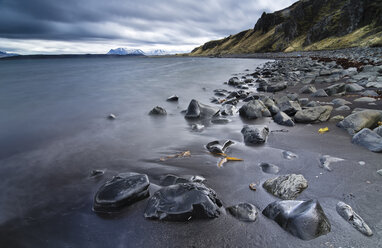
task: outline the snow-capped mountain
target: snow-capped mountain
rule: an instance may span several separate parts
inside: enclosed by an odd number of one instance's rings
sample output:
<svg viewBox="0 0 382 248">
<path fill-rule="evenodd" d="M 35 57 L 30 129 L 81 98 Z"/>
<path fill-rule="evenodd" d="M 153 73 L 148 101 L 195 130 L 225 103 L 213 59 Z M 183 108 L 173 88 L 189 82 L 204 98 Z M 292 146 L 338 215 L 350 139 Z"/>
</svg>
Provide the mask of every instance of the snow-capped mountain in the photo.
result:
<svg viewBox="0 0 382 248">
<path fill-rule="evenodd" d="M 131 55 L 144 56 L 145 54 L 142 50 L 138 49 L 131 49 L 119 48 L 115 48 L 117 49 L 112 49 L 106 54 L 111 55 Z"/>
<path fill-rule="evenodd" d="M 17 56 L 20 54 L 13 53 L 9 53 L 0 51 L 0 58 L 4 57 Z"/>
<path fill-rule="evenodd" d="M 151 51 L 146 53 L 148 55 L 155 56 L 166 55 L 170 54 L 170 53 L 164 50 L 158 49 L 154 50 Z"/>
</svg>

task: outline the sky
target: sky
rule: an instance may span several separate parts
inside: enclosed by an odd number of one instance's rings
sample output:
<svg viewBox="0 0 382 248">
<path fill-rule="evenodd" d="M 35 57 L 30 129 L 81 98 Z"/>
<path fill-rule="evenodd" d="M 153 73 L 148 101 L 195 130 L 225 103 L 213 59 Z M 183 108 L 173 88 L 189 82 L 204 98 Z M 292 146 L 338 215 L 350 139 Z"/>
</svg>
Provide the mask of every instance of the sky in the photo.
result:
<svg viewBox="0 0 382 248">
<path fill-rule="evenodd" d="M 107 53 L 110 49 L 119 47 L 149 51 L 160 49 L 172 52 L 188 52 L 210 40 L 223 38 L 247 29 L 253 28 L 258 19 L 264 11 L 268 13 L 290 6 L 295 0 L 206 0 L 202 1 L 190 0 L 0 0 L 0 51 L 13 52 L 21 54 L 42 54 Z"/>
</svg>

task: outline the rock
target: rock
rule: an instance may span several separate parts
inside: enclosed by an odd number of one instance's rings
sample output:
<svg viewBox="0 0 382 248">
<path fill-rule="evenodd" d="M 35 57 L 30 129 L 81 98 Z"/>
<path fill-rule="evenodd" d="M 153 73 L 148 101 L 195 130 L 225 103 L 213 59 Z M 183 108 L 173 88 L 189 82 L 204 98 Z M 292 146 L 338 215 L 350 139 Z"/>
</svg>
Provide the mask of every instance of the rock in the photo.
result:
<svg viewBox="0 0 382 248">
<path fill-rule="evenodd" d="M 111 113 L 112 114 L 109 114 L 107 118 L 111 120 L 112 120 L 116 119 L 116 115 L 115 115 Z"/>
<path fill-rule="evenodd" d="M 282 154 L 284 158 L 284 159 L 288 159 L 289 160 L 294 159 L 298 157 L 297 154 L 295 154 L 289 151 L 283 151 Z"/>
<path fill-rule="evenodd" d="M 300 89 L 299 92 L 303 94 L 308 94 L 315 93 L 317 90 L 314 86 L 310 85 L 306 85 Z"/>
<path fill-rule="evenodd" d="M 324 89 L 320 89 L 310 95 L 313 97 L 328 97 L 328 95 L 325 91 Z"/>
<path fill-rule="evenodd" d="M 274 117 L 273 115 L 273 119 L 277 124 L 287 126 L 294 126 L 295 124 L 293 120 L 288 115 L 281 111 L 279 111 Z"/>
<path fill-rule="evenodd" d="M 311 101 L 305 106 L 308 107 L 314 107 L 321 106 L 320 103 L 321 102 L 315 101 Z"/>
<path fill-rule="evenodd" d="M 92 170 L 90 174 L 90 177 L 94 177 L 93 178 L 102 176 L 103 174 L 104 176 L 105 170 L 95 169 L 96 170 Z"/>
<path fill-rule="evenodd" d="M 241 132 L 243 135 L 245 144 L 248 145 L 253 145 L 264 144 L 266 141 L 269 133 L 269 129 L 266 125 L 263 129 L 248 127 L 250 126 L 245 125 L 241 131 Z"/>
<path fill-rule="evenodd" d="M 190 119 L 197 119 L 201 118 L 210 117 L 217 113 L 218 109 L 217 111 L 216 109 L 198 102 L 197 100 L 193 99 L 190 103 L 186 112 L 185 118 Z"/>
<path fill-rule="evenodd" d="M 211 189 L 200 183 L 181 183 L 162 188 L 156 192 L 149 198 L 144 215 L 145 218 L 175 221 L 186 221 L 192 218 L 215 218 L 219 216 L 221 212 L 222 203 L 217 197 L 216 193 Z"/>
<path fill-rule="evenodd" d="M 334 105 L 335 106 L 341 106 L 345 105 L 352 104 L 352 103 L 341 98 L 335 98 L 337 99 L 333 99 L 332 102 Z"/>
<path fill-rule="evenodd" d="M 363 92 L 362 91 L 361 96 L 372 97 L 378 97 L 379 95 L 378 93 L 373 90 L 367 90 Z"/>
<path fill-rule="evenodd" d="M 223 117 L 219 116 L 221 117 L 213 117 L 211 120 L 212 123 L 217 124 L 226 124 L 230 122 L 232 120 L 225 118 L 227 117 Z"/>
<path fill-rule="evenodd" d="M 350 83 L 352 84 L 347 84 L 345 88 L 346 90 L 346 92 L 359 92 L 365 89 L 364 88 L 364 87 L 361 86 L 355 83 Z"/>
<path fill-rule="evenodd" d="M 167 186 L 176 184 L 181 183 L 186 183 L 190 182 L 190 180 L 176 176 L 177 175 L 167 174 L 169 175 L 165 175 L 160 178 L 160 185 L 163 186 Z"/>
<path fill-rule="evenodd" d="M 161 107 L 157 106 L 153 108 L 149 113 L 149 115 L 167 115 L 167 113 L 165 109 Z"/>
<path fill-rule="evenodd" d="M 337 111 L 349 111 L 352 109 L 348 106 L 344 105 L 342 106 L 341 106 L 335 109 Z"/>
<path fill-rule="evenodd" d="M 233 144 L 234 144 L 234 142 L 230 140 L 228 140 L 221 144 L 219 141 L 215 141 L 209 142 L 206 146 L 207 150 L 212 153 L 217 154 L 221 154 L 225 153 L 226 149 Z"/>
<path fill-rule="evenodd" d="M 261 167 L 261 168 L 263 172 L 270 174 L 277 174 L 279 171 L 279 167 L 273 164 L 270 164 L 268 163 L 263 162 L 258 165 Z"/>
<path fill-rule="evenodd" d="M 351 207 L 343 202 L 342 203 L 341 201 L 337 203 L 336 208 L 337 213 L 353 226 L 356 229 L 362 233 L 367 236 L 372 236 L 373 234 L 372 230 L 370 228 L 364 220 L 356 213 L 354 211 Z"/>
<path fill-rule="evenodd" d="M 267 89 L 265 90 L 268 92 L 276 92 L 281 91 L 287 88 L 287 83 L 283 82 L 280 83 L 279 83 L 272 85 L 268 85 Z"/>
<path fill-rule="evenodd" d="M 329 233 L 331 229 L 330 223 L 321 206 L 317 200 L 300 201 L 288 200 L 277 201 L 270 204 L 262 211 L 263 215 L 277 222 L 282 228 L 298 238 L 305 240 L 310 240 Z"/>
<path fill-rule="evenodd" d="M 176 95 L 173 95 L 169 97 L 168 96 L 167 101 L 172 101 L 172 102 L 180 100 L 178 99 L 180 98 Z"/>
<path fill-rule="evenodd" d="M 364 128 L 353 136 L 352 141 L 352 143 L 362 146 L 373 152 L 382 152 L 382 137 L 368 128 Z"/>
<path fill-rule="evenodd" d="M 377 99 L 370 97 L 360 97 L 362 98 L 358 98 L 353 101 L 356 102 L 366 102 L 368 103 L 377 101 L 375 100 Z"/>
<path fill-rule="evenodd" d="M 381 176 L 382 176 L 382 169 L 381 169 L 376 172 Z"/>
<path fill-rule="evenodd" d="M 267 190 L 270 193 L 282 199 L 287 200 L 294 199 L 304 190 L 308 187 L 308 183 L 304 176 L 299 174 L 300 175 L 293 174 L 289 174 L 287 175 L 282 175 L 275 178 L 270 179 L 266 180 L 263 184 L 263 188 Z"/>
<path fill-rule="evenodd" d="M 242 83 L 238 77 L 233 77 L 229 79 L 228 84 L 228 85 L 233 86 L 237 86 L 243 83 L 243 81 Z"/>
<path fill-rule="evenodd" d="M 266 98 L 264 101 L 264 105 L 267 107 L 271 114 L 271 115 L 275 115 L 276 114 L 280 111 L 279 109 L 273 100 L 269 98 Z"/>
<path fill-rule="evenodd" d="M 309 103 L 309 99 L 307 98 L 299 98 L 298 101 L 301 106 L 305 106 Z"/>
<path fill-rule="evenodd" d="M 374 132 L 380 136 L 382 137 L 382 126 L 380 126 L 376 127 L 374 130 L 373 128 L 373 132 Z"/>
<path fill-rule="evenodd" d="M 366 84 L 366 87 L 369 88 L 382 88 L 382 82 L 370 82 Z"/>
<path fill-rule="evenodd" d="M 239 203 L 239 204 L 232 206 L 228 207 L 227 209 L 231 215 L 238 219 L 242 221 L 249 222 L 253 222 L 257 219 L 258 213 L 258 209 L 253 205 L 249 203 Z"/>
<path fill-rule="evenodd" d="M 123 207 L 132 204 L 149 196 L 148 188 L 150 183 L 148 178 L 146 174 L 130 173 L 120 173 L 107 182 L 103 185 L 101 187 L 96 194 L 94 200 L 93 211 L 98 212 L 115 212 L 119 210 Z"/>
<path fill-rule="evenodd" d="M 377 126 L 378 121 L 382 121 L 382 112 L 375 110 L 360 110 L 362 111 L 357 111 L 348 116 L 342 121 L 337 124 L 337 126 L 346 130 L 347 130 L 350 135 L 352 135 L 364 128 L 372 128 L 376 126 Z"/>
<path fill-rule="evenodd" d="M 192 124 L 191 129 L 195 131 L 199 131 L 199 132 L 204 130 L 205 126 L 201 124 Z"/>
<path fill-rule="evenodd" d="M 299 95 L 295 93 L 291 93 L 287 94 L 287 97 L 292 101 L 298 101 L 298 99 Z"/>
<path fill-rule="evenodd" d="M 324 155 L 319 158 L 320 163 L 320 167 L 325 169 L 329 171 L 333 171 L 332 170 L 330 166 L 331 163 L 336 162 L 344 161 L 344 159 L 330 156 L 328 155 Z"/>
<path fill-rule="evenodd" d="M 299 111 L 295 114 L 294 118 L 296 122 L 303 123 L 315 123 L 324 122 L 328 120 L 330 116 L 331 112 L 333 108 L 332 106 L 319 106 L 315 107 L 310 107 Z"/>
<path fill-rule="evenodd" d="M 290 116 L 293 116 L 297 111 L 301 110 L 301 106 L 297 103 L 299 102 L 291 101 L 284 101 L 280 103 L 279 102 L 278 106 L 280 110 L 281 111 L 285 113 Z"/>
<path fill-rule="evenodd" d="M 237 112 L 237 108 L 233 105 L 229 104 L 225 104 L 222 110 L 221 109 L 221 114 L 223 115 L 232 116 L 236 114 Z"/>
<path fill-rule="evenodd" d="M 330 96 L 338 94 L 345 94 L 346 92 L 346 85 L 343 83 L 338 83 L 340 84 L 335 84 L 328 87 L 323 90 L 327 93 L 328 96 Z"/>
<path fill-rule="evenodd" d="M 331 117 L 329 121 L 337 122 L 342 121 L 345 117 L 341 115 L 337 115 L 332 117 Z"/>
<path fill-rule="evenodd" d="M 255 119 L 263 117 L 270 117 L 271 115 L 270 111 L 267 108 L 261 100 L 253 100 L 243 105 L 239 110 L 239 112 L 240 116 L 241 116 L 248 119 Z"/>
</svg>

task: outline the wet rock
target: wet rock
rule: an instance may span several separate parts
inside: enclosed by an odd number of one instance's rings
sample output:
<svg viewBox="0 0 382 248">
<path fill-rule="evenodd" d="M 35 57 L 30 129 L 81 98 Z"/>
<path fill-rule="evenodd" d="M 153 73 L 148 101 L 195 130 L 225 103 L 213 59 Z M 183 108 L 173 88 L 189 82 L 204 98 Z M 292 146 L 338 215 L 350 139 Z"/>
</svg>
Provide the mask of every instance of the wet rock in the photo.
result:
<svg viewBox="0 0 382 248">
<path fill-rule="evenodd" d="M 287 88 L 287 83 L 283 82 L 281 82 L 276 84 L 270 85 L 269 84 L 266 90 L 268 92 L 276 92 L 281 91 Z"/>
<path fill-rule="evenodd" d="M 334 105 L 335 106 L 340 106 L 352 104 L 351 102 L 344 100 L 346 99 L 339 98 L 335 98 L 337 99 L 333 99 L 332 102 Z"/>
<path fill-rule="evenodd" d="M 324 89 L 320 89 L 310 95 L 313 97 L 328 97 L 328 95 L 325 91 Z"/>
<path fill-rule="evenodd" d="M 221 113 L 222 115 L 231 116 L 235 115 L 237 112 L 237 108 L 233 105 L 229 104 L 225 104 L 222 110 L 221 109 Z"/>
<path fill-rule="evenodd" d="M 225 153 L 226 149 L 230 146 L 234 144 L 234 142 L 230 140 L 228 140 L 224 142 L 220 143 L 222 142 L 216 140 L 216 141 L 209 142 L 206 146 L 207 150 L 212 153 L 217 154 L 221 154 Z"/>
<path fill-rule="evenodd" d="M 103 174 L 104 176 L 105 170 L 97 169 L 93 170 L 92 170 L 90 174 L 90 177 L 94 177 L 93 178 L 102 176 Z"/>
<path fill-rule="evenodd" d="M 289 174 L 287 175 L 282 175 L 275 178 L 270 179 L 266 180 L 263 184 L 263 188 L 267 190 L 267 191 L 275 196 L 285 200 L 295 199 L 300 193 L 308 187 L 308 183 L 304 176 L 299 174 L 300 175 L 293 174 Z"/>
<path fill-rule="evenodd" d="M 181 183 L 162 188 L 156 192 L 149 199 L 144 215 L 145 218 L 175 221 L 186 221 L 192 218 L 215 218 L 219 216 L 221 212 L 222 203 L 217 197 L 216 193 L 211 189 L 200 183 Z"/>
<path fill-rule="evenodd" d="M 297 103 L 299 102 L 291 101 L 282 101 L 284 102 L 278 103 L 279 110 L 283 112 L 290 116 L 293 116 L 297 111 L 301 110 L 301 106 Z"/>
<path fill-rule="evenodd" d="M 109 114 L 107 118 L 110 120 L 112 120 L 116 119 L 116 115 L 115 115 L 111 113 L 112 114 Z"/>
<path fill-rule="evenodd" d="M 257 219 L 258 213 L 258 209 L 253 205 L 249 203 L 239 203 L 239 204 L 232 206 L 228 207 L 227 209 L 231 215 L 238 219 L 242 221 L 249 222 L 253 222 Z"/>
<path fill-rule="evenodd" d="M 337 111 L 348 111 L 352 109 L 348 106 L 344 105 L 342 106 L 341 106 L 335 109 Z"/>
<path fill-rule="evenodd" d="M 271 115 L 275 115 L 276 114 L 280 111 L 279 109 L 273 100 L 269 98 L 266 98 L 264 101 L 264 105 L 267 107 L 271 114 Z"/>
<path fill-rule="evenodd" d="M 380 111 L 374 110 L 359 110 L 361 111 L 356 111 L 337 124 L 337 126 L 346 130 L 347 130 L 350 135 L 352 135 L 364 128 L 372 128 L 376 126 L 377 126 L 378 121 L 382 121 L 382 114 Z"/>
<path fill-rule="evenodd" d="M 229 79 L 228 84 L 228 85 L 233 86 L 238 86 L 244 83 L 237 77 L 233 77 Z"/>
<path fill-rule="evenodd" d="M 303 94 L 308 94 L 315 93 L 317 90 L 314 86 L 310 85 L 306 85 L 300 89 L 299 92 Z"/>
<path fill-rule="evenodd" d="M 375 98 L 369 97 L 360 97 L 362 98 L 358 98 L 353 101 L 356 102 L 367 102 L 365 103 L 375 102 L 376 100 Z"/>
<path fill-rule="evenodd" d="M 197 100 L 193 99 L 190 103 L 186 112 L 185 118 L 190 119 L 197 119 L 201 118 L 210 117 L 214 115 L 218 110 L 212 107 L 203 104 L 198 102 Z"/>
<path fill-rule="evenodd" d="M 193 124 L 191 127 L 192 130 L 195 131 L 199 131 L 199 132 L 204 130 L 205 126 L 201 124 Z"/>
<path fill-rule="evenodd" d="M 346 85 L 343 83 L 339 83 L 341 84 L 335 84 L 328 87 L 324 89 L 328 96 L 330 96 L 340 94 L 345 94 L 346 92 Z"/>
<path fill-rule="evenodd" d="M 173 101 L 178 101 L 179 99 L 180 98 L 176 95 L 173 95 L 169 97 L 168 96 L 167 101 L 168 101 L 175 102 Z"/>
<path fill-rule="evenodd" d="M 295 124 L 293 120 L 288 115 L 281 111 L 279 111 L 274 117 L 273 115 L 273 119 L 277 124 L 287 126 L 294 126 Z"/>
<path fill-rule="evenodd" d="M 337 162 L 344 161 L 344 159 L 330 156 L 328 155 L 324 155 L 319 158 L 320 163 L 320 167 L 326 169 L 328 171 L 332 171 L 332 168 L 330 166 L 331 163 Z"/>
<path fill-rule="evenodd" d="M 279 171 L 279 167 L 273 164 L 263 162 L 259 164 L 259 165 L 264 173 L 273 174 L 277 174 Z"/>
<path fill-rule="evenodd" d="M 119 210 L 123 207 L 132 204 L 149 196 L 148 188 L 150 183 L 148 178 L 146 174 L 130 173 L 120 173 L 104 184 L 98 191 L 95 196 L 94 201 L 93 210 L 96 212 L 115 212 Z"/>
<path fill-rule="evenodd" d="M 253 100 L 243 105 L 239 110 L 239 112 L 240 116 L 241 116 L 248 119 L 255 119 L 263 117 L 270 117 L 271 115 L 270 111 L 267 108 L 262 101 L 258 100 Z"/>
<path fill-rule="evenodd" d="M 373 132 L 374 132 L 380 136 L 382 137 L 382 126 L 380 126 L 376 127 L 374 130 L 373 128 Z"/>
<path fill-rule="evenodd" d="M 149 115 L 167 115 L 167 113 L 165 109 L 161 107 L 157 106 L 153 108 L 149 113 Z"/>
<path fill-rule="evenodd" d="M 262 211 L 263 215 L 277 222 L 282 228 L 298 238 L 305 240 L 310 240 L 329 233 L 331 229 L 330 223 L 321 206 L 317 200 L 300 201 L 288 200 L 277 201 L 270 204 Z"/>
<path fill-rule="evenodd" d="M 370 228 L 364 220 L 356 213 L 354 211 L 351 207 L 343 202 L 342 203 L 341 201 L 337 203 L 336 208 L 337 213 L 353 226 L 356 229 L 362 233 L 367 236 L 372 236 L 373 234 L 372 230 Z"/>
<path fill-rule="evenodd" d="M 261 129 L 257 128 L 250 127 L 246 125 L 246 127 L 245 125 L 241 131 L 241 132 L 243 135 L 245 144 L 248 145 L 254 145 L 263 144 L 266 142 L 269 132 L 269 128 L 265 126 L 265 127 Z"/>
<path fill-rule="evenodd" d="M 382 137 L 368 128 L 364 128 L 353 136 L 352 141 L 352 143 L 362 146 L 373 152 L 382 152 Z"/>
<path fill-rule="evenodd" d="M 381 176 L 382 176 L 382 169 L 381 169 L 376 172 Z"/>
<path fill-rule="evenodd" d="M 364 88 L 364 87 L 361 86 L 355 83 L 350 83 L 352 84 L 347 84 L 345 88 L 346 90 L 346 92 L 359 92 L 365 89 Z"/>
<path fill-rule="evenodd" d="M 181 183 L 186 183 L 190 182 L 190 180 L 176 176 L 177 175 L 167 174 L 169 175 L 165 175 L 160 178 L 160 185 L 163 186 L 167 186 L 176 184 Z"/>
<path fill-rule="evenodd" d="M 296 122 L 303 123 L 315 123 L 324 122 L 328 120 L 330 116 L 331 112 L 333 108 L 332 106 L 319 106 L 315 107 L 310 107 L 299 111 L 295 114 L 294 118 Z"/>
<path fill-rule="evenodd" d="M 297 158 L 298 158 L 297 154 L 295 154 L 289 151 L 283 151 L 282 154 L 285 160 L 286 159 L 291 160 Z"/>
</svg>

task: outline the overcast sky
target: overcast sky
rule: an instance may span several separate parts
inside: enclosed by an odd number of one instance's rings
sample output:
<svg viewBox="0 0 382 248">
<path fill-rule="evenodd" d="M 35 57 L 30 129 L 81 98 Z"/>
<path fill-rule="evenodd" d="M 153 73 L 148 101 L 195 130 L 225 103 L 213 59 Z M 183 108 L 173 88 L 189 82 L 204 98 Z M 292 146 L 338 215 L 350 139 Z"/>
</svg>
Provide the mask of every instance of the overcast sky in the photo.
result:
<svg viewBox="0 0 382 248">
<path fill-rule="evenodd" d="M 84 53 L 105 53 L 112 48 L 123 47 L 131 49 L 139 48 L 145 51 L 157 49 L 163 49 L 169 51 L 188 51 L 210 40 L 222 38 L 253 27 L 263 11 L 272 12 L 289 6 L 297 0 L 208 0 L 201 1 L 193 0 L 36 0 L 0 0 L 0 51 L 14 52 L 23 54 Z"/>
</svg>

